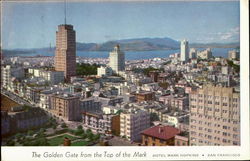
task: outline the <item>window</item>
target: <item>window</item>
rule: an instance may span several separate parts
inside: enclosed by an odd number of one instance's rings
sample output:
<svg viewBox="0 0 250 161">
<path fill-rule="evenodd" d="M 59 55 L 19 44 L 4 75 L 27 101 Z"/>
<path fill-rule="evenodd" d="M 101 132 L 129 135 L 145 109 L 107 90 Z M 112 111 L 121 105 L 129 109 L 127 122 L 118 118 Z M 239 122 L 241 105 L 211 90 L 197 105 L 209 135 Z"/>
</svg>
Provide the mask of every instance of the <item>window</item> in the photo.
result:
<svg viewBox="0 0 250 161">
<path fill-rule="evenodd" d="M 215 105 L 220 105 L 220 102 L 215 102 Z"/>
<path fill-rule="evenodd" d="M 233 98 L 233 102 L 237 102 L 237 98 Z"/>
<path fill-rule="evenodd" d="M 212 101 L 207 101 L 208 104 L 212 104 Z"/>
<path fill-rule="evenodd" d="M 227 106 L 227 103 L 223 103 L 222 106 Z"/>
<path fill-rule="evenodd" d="M 234 127 L 233 130 L 235 132 L 237 132 L 238 131 L 236 127 Z"/>
<path fill-rule="evenodd" d="M 215 112 L 219 112 L 221 110 L 219 109 L 215 109 Z"/>
</svg>

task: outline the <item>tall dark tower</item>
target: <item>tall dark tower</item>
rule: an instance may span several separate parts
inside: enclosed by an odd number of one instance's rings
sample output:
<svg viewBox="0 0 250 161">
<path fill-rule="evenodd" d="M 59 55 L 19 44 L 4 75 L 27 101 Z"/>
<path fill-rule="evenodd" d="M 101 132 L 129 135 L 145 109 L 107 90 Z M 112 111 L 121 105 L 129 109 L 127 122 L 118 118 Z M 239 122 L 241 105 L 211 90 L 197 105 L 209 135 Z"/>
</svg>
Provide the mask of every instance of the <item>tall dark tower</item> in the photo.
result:
<svg viewBox="0 0 250 161">
<path fill-rule="evenodd" d="M 65 23 L 65 24 L 60 25 L 58 26 L 58 30 L 56 33 L 56 43 L 55 62 L 55 70 L 58 71 L 64 71 L 65 80 L 68 81 L 71 79 L 69 78 L 76 75 L 76 34 L 74 28 L 73 30 L 73 25 L 66 24 L 66 2 L 64 2 Z"/>
</svg>

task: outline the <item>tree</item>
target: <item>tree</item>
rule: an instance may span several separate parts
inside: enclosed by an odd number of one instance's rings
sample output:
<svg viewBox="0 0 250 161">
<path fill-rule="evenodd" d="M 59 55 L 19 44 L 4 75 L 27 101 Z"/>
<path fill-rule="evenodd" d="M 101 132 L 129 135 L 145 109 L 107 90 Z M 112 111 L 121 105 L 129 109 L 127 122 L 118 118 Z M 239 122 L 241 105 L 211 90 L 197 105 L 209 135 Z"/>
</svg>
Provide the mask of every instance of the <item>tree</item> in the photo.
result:
<svg viewBox="0 0 250 161">
<path fill-rule="evenodd" d="M 48 146 L 49 144 L 46 138 L 44 137 L 42 137 L 36 140 L 36 141 L 32 143 L 32 146 Z"/>
<path fill-rule="evenodd" d="M 159 116 L 155 113 L 150 113 L 150 120 L 153 121 L 159 121 Z"/>
<path fill-rule="evenodd" d="M 155 68 L 154 68 L 150 66 L 150 67 L 144 69 L 143 72 L 145 75 L 149 76 L 149 72 L 159 70 Z"/>
<path fill-rule="evenodd" d="M 76 128 L 78 129 L 82 129 L 83 128 L 82 125 L 80 125 Z"/>
<path fill-rule="evenodd" d="M 92 133 L 93 132 L 89 129 L 86 130 L 87 135 L 88 133 Z"/>
<path fill-rule="evenodd" d="M 94 140 L 94 135 L 91 131 L 91 133 L 88 133 L 87 136 L 91 142 L 92 141 Z"/>
<path fill-rule="evenodd" d="M 7 141 L 6 145 L 9 146 L 14 146 L 15 144 L 16 143 L 12 140 L 8 140 L 10 141 Z"/>
<path fill-rule="evenodd" d="M 52 128 L 55 129 L 58 127 L 54 124 Z"/>
<path fill-rule="evenodd" d="M 82 139 L 84 139 L 88 136 L 87 135 L 83 133 L 83 134 L 80 135 Z"/>
<path fill-rule="evenodd" d="M 23 135 L 19 133 L 18 132 L 15 136 L 16 139 L 20 139 L 22 136 Z"/>
<path fill-rule="evenodd" d="M 34 131 L 32 130 L 30 130 L 26 133 L 30 136 L 32 136 L 34 133 Z"/>
<path fill-rule="evenodd" d="M 45 132 L 46 130 L 43 128 L 42 128 L 38 131 L 41 133 Z"/>
<path fill-rule="evenodd" d="M 94 64 L 90 65 L 92 64 L 87 64 L 81 63 L 83 64 L 77 64 L 76 70 L 76 74 L 79 75 L 96 75 L 97 73 L 97 68 L 101 66 L 100 65 Z"/>
<path fill-rule="evenodd" d="M 84 133 L 83 129 L 78 129 L 75 131 L 75 135 L 80 135 L 84 134 Z"/>
<path fill-rule="evenodd" d="M 65 123 L 62 123 L 61 126 L 62 128 L 66 128 L 67 127 Z"/>
<path fill-rule="evenodd" d="M 99 133 L 95 135 L 94 136 L 94 140 L 96 140 L 100 139 L 100 134 Z"/>
</svg>

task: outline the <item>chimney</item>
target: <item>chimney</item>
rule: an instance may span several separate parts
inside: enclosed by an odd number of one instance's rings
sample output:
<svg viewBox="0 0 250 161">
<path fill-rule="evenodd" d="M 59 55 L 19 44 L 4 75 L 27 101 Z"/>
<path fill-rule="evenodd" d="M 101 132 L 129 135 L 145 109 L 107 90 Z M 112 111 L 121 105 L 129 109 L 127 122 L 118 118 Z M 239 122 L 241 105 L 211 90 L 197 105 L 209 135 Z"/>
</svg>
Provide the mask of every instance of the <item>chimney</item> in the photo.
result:
<svg viewBox="0 0 250 161">
<path fill-rule="evenodd" d="M 164 132 L 163 126 L 160 124 L 159 129 L 159 133 L 160 133 Z"/>
</svg>

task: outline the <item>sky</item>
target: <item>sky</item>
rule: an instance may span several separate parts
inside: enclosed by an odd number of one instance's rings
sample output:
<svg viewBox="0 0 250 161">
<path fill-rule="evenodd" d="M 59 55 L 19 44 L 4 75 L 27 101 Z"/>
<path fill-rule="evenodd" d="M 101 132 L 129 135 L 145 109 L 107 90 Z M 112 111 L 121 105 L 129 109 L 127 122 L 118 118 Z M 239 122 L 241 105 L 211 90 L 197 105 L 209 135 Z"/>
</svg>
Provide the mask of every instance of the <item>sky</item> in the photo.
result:
<svg viewBox="0 0 250 161">
<path fill-rule="evenodd" d="M 239 1 L 221 2 L 210 2 L 212 1 L 202 2 L 193 1 L 187 2 L 170 2 L 68 2 L 66 6 L 67 10 L 67 24 L 72 24 L 76 32 L 76 41 L 87 43 L 101 43 L 112 40 L 149 37 L 151 38 L 160 37 L 168 37 L 179 41 L 186 38 L 190 43 L 208 43 L 215 42 L 220 43 L 239 42 L 240 14 Z M 2 49 L 33 48 L 47 47 L 55 44 L 57 26 L 64 23 L 64 2 L 3 2 L 2 11 Z"/>
</svg>

